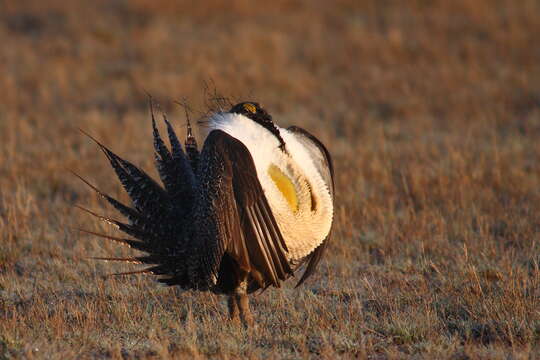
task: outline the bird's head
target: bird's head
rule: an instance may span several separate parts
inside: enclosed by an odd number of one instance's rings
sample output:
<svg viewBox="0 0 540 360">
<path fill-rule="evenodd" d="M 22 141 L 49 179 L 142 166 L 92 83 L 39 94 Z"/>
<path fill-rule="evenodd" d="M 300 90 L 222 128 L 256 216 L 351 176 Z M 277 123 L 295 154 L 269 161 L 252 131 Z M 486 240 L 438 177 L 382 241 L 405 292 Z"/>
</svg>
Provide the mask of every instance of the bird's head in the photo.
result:
<svg viewBox="0 0 540 360">
<path fill-rule="evenodd" d="M 258 123 L 262 124 L 267 123 L 272 123 L 272 116 L 256 102 L 242 102 L 233 106 L 229 111 L 230 113 L 234 113 L 243 115 Z"/>
<path fill-rule="evenodd" d="M 285 144 L 280 134 L 279 130 L 272 120 L 272 116 L 263 108 L 256 102 L 242 102 L 233 106 L 228 112 L 242 115 L 254 121 L 262 126 L 276 136 L 280 142 L 280 147 L 283 151 L 285 148 Z"/>
</svg>

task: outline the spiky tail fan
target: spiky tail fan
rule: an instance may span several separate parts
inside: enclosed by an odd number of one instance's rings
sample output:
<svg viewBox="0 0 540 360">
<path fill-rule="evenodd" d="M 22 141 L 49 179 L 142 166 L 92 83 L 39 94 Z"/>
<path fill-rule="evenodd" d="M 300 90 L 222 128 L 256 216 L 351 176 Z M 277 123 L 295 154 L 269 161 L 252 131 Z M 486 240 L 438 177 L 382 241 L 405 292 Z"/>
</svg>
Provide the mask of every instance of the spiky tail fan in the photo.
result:
<svg viewBox="0 0 540 360">
<path fill-rule="evenodd" d="M 100 148 L 107 158 L 132 202 L 131 206 L 126 205 L 100 191 L 80 176 L 76 175 L 124 216 L 129 220 L 125 223 L 102 216 L 80 207 L 94 216 L 115 226 L 135 239 L 118 238 L 85 230 L 81 231 L 125 244 L 131 247 L 148 253 L 148 255 L 125 259 L 111 258 L 95 258 L 103 260 L 133 262 L 154 265 L 142 270 L 121 274 L 148 273 L 164 276 L 158 280 L 169 285 L 179 285 L 185 288 L 192 287 L 187 272 L 186 249 L 191 233 L 190 219 L 194 205 L 197 186 L 196 169 L 199 152 L 188 122 L 188 136 L 185 153 L 169 121 L 163 116 L 167 129 L 170 146 L 170 151 L 161 137 L 156 125 L 152 103 L 150 101 L 156 166 L 163 185 L 160 185 L 135 165 L 117 155 L 98 141 L 86 133 Z"/>
</svg>

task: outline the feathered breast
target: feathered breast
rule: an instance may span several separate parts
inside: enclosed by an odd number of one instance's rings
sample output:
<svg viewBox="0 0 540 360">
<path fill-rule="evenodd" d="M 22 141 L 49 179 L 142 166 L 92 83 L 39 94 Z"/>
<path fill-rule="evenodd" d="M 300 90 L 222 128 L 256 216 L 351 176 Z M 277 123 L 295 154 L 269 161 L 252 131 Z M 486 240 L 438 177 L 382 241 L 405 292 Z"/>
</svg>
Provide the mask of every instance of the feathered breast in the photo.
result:
<svg viewBox="0 0 540 360">
<path fill-rule="evenodd" d="M 242 142 L 248 149 L 253 158 L 257 172 L 257 176 L 287 245 L 289 259 L 294 260 L 301 259 L 308 255 L 321 244 L 329 233 L 331 227 L 333 214 L 333 203 L 330 188 L 317 168 L 309 151 L 295 134 L 283 128 L 279 128 L 281 135 L 285 142 L 287 152 L 282 151 L 279 147 L 279 140 L 271 133 L 257 123 L 242 115 L 227 113 L 218 113 L 211 118 L 208 130 L 220 129 Z"/>
</svg>

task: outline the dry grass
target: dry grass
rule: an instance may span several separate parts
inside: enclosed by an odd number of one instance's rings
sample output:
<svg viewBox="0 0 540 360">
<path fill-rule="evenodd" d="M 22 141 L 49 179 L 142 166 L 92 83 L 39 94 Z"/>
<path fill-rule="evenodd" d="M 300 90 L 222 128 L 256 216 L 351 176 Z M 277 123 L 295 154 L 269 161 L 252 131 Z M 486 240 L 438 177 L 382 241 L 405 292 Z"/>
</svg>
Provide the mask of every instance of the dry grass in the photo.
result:
<svg viewBox="0 0 540 360">
<path fill-rule="evenodd" d="M 119 358 L 174 357 L 257 358 L 356 357 L 360 358 L 525 359 L 540 357 L 540 48 L 538 44 L 540 3 L 536 0 L 374 1 L 277 1 L 267 6 L 240 0 L 190 3 L 173 1 L 101 1 L 94 5 L 83 1 L 7 1 L 0 2 L 0 244 L 0 358 Z M 209 79 L 225 94 L 262 101 L 281 125 L 299 124 L 320 135 L 334 154 L 337 171 L 337 202 L 334 240 L 318 274 L 300 289 L 270 290 L 252 300 L 259 326 L 249 331 L 228 323 L 222 298 L 161 287 L 147 277 L 102 278 L 122 267 L 88 261 L 87 256 L 128 254 L 129 250 L 68 230 L 76 226 L 113 233 L 108 228 L 74 209 L 76 203 L 111 214 L 104 204 L 65 170 L 73 168 L 103 189 L 125 198 L 99 150 L 75 129 L 81 127 L 146 169 L 152 168 L 149 114 L 143 88 L 157 97 L 180 131 L 184 123 L 181 110 L 171 100 L 187 97 L 195 107 L 202 108 L 203 82 Z"/>
</svg>

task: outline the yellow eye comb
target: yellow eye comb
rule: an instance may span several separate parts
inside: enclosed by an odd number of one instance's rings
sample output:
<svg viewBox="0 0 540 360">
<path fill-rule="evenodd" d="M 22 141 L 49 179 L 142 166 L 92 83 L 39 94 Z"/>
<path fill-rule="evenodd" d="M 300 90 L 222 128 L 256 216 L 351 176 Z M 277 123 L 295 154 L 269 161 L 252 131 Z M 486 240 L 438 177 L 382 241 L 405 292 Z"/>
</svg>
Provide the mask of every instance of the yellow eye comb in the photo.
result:
<svg viewBox="0 0 540 360">
<path fill-rule="evenodd" d="M 256 112 L 256 108 L 255 105 L 254 105 L 250 103 L 247 103 L 243 105 L 243 108 L 247 111 L 253 114 L 257 113 Z"/>
</svg>

